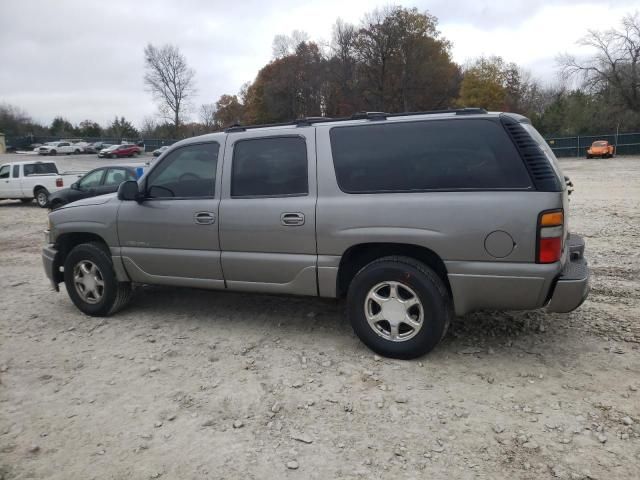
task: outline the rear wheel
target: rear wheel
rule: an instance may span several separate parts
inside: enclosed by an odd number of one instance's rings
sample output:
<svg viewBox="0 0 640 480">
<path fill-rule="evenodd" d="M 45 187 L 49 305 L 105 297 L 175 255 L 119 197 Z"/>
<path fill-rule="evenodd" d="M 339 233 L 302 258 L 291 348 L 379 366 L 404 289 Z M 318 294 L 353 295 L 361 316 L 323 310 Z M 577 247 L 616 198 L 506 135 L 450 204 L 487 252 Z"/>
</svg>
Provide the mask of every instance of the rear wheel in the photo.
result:
<svg viewBox="0 0 640 480">
<path fill-rule="evenodd" d="M 36 189 L 34 193 L 36 201 L 39 207 L 44 208 L 48 207 L 49 193 L 45 188 L 41 187 L 37 189 Z"/>
<path fill-rule="evenodd" d="M 77 149 L 73 152 L 76 154 L 80 154 L 82 152 L 78 149 Z"/>
<path fill-rule="evenodd" d="M 119 282 L 116 277 L 111 257 L 107 252 L 107 247 L 98 243 L 85 243 L 77 246 L 70 252 L 65 261 L 64 268 L 64 275 L 65 285 L 69 296 L 78 309 L 87 315 L 96 316 L 107 316 L 117 312 L 127 304 L 131 296 L 131 284 L 127 282 Z"/>
<path fill-rule="evenodd" d="M 453 315 L 451 302 L 446 287 L 436 273 L 424 264 L 408 257 L 385 257 L 371 263 L 360 270 L 351 283 L 348 293 L 348 315 L 355 332 L 362 341 L 375 352 L 388 357 L 406 359 L 419 357 L 431 351 L 444 336 Z"/>
</svg>

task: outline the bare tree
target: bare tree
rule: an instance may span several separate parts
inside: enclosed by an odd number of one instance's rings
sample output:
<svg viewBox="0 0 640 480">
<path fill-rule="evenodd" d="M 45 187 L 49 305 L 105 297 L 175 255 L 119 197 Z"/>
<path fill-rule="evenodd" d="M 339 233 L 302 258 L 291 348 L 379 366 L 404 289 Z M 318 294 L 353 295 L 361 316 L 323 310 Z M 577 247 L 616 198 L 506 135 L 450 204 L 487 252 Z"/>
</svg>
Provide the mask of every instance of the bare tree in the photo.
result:
<svg viewBox="0 0 640 480">
<path fill-rule="evenodd" d="M 162 116 L 167 120 L 173 123 L 176 136 L 178 133 L 179 127 L 185 113 L 190 105 L 190 99 L 195 93 L 194 77 L 196 72 L 187 65 L 186 59 L 177 47 L 172 45 L 165 45 L 159 48 L 149 43 L 144 49 L 146 70 L 144 81 L 158 104 Z"/>
<path fill-rule="evenodd" d="M 302 43 L 309 41 L 309 36 L 306 32 L 298 30 L 293 30 L 291 35 L 284 35 L 280 34 L 275 36 L 272 45 L 272 54 L 274 59 L 281 58 L 295 53 L 297 47 Z"/>
<path fill-rule="evenodd" d="M 216 117 L 217 109 L 215 103 L 210 103 L 208 104 L 203 104 L 200 106 L 199 113 L 200 120 L 202 124 L 207 131 L 211 131 L 215 130 L 216 126 Z"/>
<path fill-rule="evenodd" d="M 578 77 L 583 81 L 584 87 L 591 91 L 598 92 L 610 91 L 621 99 L 624 106 L 635 111 L 640 111 L 640 15 L 636 13 L 625 16 L 622 21 L 622 28 L 603 31 L 589 30 L 587 35 L 578 44 L 595 49 L 595 54 L 583 60 L 567 54 L 560 56 L 558 60 L 565 78 Z"/>
</svg>

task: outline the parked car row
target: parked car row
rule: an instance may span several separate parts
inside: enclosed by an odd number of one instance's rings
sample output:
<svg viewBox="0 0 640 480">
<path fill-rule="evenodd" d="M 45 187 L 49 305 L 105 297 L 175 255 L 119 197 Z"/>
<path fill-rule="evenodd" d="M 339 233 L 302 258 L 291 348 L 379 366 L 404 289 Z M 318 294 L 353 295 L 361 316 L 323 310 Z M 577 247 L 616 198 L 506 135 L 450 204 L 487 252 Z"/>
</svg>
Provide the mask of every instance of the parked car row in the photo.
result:
<svg viewBox="0 0 640 480">
<path fill-rule="evenodd" d="M 48 142 L 42 145 L 38 145 L 32 150 L 39 155 L 49 155 L 54 156 L 58 154 L 67 154 L 96 153 L 102 158 L 129 157 L 142 154 L 145 150 L 144 142 L 133 143 L 124 141 L 119 144 L 113 144 L 101 141 L 92 143 L 74 140 L 59 140 L 61 141 Z"/>
</svg>

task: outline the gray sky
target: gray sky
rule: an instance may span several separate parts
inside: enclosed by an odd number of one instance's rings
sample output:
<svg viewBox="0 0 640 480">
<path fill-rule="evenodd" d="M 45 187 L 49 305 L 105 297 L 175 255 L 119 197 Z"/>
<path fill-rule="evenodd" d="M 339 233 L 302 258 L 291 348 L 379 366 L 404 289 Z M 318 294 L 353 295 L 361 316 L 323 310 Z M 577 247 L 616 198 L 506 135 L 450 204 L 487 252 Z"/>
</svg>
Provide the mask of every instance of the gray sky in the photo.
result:
<svg viewBox="0 0 640 480">
<path fill-rule="evenodd" d="M 328 42 L 336 17 L 356 24 L 367 11 L 390 3 L 359 0 L 275 0 L 269 1 L 247 0 L 232 1 L 204 0 L 155 1 L 137 0 L 2 0 L 0 19 L 0 100 L 23 108 L 36 120 L 47 123 L 56 115 L 63 115 L 74 123 L 90 118 L 105 125 L 116 115 L 123 115 L 139 126 L 145 116 L 154 116 L 157 110 L 143 84 L 143 48 L 149 42 L 156 44 L 173 43 L 181 49 L 196 72 L 197 96 L 195 104 L 215 102 L 222 93 L 237 93 L 243 83 L 254 79 L 259 69 L 270 60 L 273 36 L 297 29 L 306 31 L 312 40 Z M 397 1 L 401 5 L 427 10 L 438 17 L 442 34 L 452 42 L 454 60 L 461 63 L 480 55 L 499 55 L 530 70 L 534 76 L 545 82 L 555 82 L 555 57 L 560 52 L 583 52 L 575 43 L 589 28 L 606 29 L 617 25 L 624 14 L 638 8 L 637 0 L 596 1 L 480 0 L 433 0 L 429 1 Z"/>
</svg>

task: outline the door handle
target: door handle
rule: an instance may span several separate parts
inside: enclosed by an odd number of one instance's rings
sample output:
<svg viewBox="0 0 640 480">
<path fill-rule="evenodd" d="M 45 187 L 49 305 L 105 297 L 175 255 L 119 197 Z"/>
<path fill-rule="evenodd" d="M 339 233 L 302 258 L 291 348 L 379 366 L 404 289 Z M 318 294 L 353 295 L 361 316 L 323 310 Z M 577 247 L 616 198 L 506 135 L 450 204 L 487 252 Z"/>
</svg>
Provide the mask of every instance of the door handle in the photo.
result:
<svg viewBox="0 0 640 480">
<path fill-rule="evenodd" d="M 215 223 L 215 214 L 211 212 L 198 212 L 194 214 L 194 220 L 196 224 L 205 225 L 209 225 Z"/>
<path fill-rule="evenodd" d="M 281 221 L 282 225 L 287 226 L 297 226 L 304 225 L 305 221 L 305 217 L 303 213 L 293 212 L 281 213 Z"/>
</svg>

